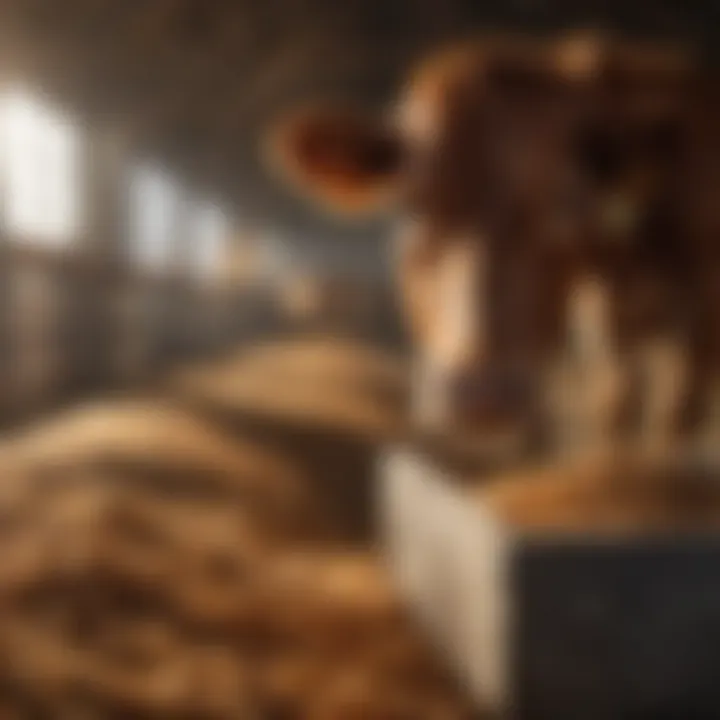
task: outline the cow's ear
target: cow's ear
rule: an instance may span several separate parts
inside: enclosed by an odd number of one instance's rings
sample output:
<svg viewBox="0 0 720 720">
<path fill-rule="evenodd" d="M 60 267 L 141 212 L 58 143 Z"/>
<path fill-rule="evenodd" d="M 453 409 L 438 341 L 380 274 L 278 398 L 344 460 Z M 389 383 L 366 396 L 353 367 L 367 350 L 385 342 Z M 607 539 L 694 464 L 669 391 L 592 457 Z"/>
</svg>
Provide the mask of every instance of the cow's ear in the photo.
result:
<svg viewBox="0 0 720 720">
<path fill-rule="evenodd" d="M 306 196 L 339 211 L 361 214 L 375 211 L 387 205 L 395 195 L 404 158 L 403 148 L 399 135 L 388 126 L 377 120 L 345 110 L 317 108 L 296 113 L 277 123 L 266 139 L 266 157 L 274 169 Z"/>
</svg>

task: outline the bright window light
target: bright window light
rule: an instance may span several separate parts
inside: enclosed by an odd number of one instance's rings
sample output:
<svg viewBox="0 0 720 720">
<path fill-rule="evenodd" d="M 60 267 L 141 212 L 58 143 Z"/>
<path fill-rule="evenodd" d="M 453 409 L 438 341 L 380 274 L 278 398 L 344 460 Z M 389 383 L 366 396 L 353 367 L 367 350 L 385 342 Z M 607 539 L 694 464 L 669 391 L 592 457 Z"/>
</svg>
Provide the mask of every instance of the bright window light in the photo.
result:
<svg viewBox="0 0 720 720">
<path fill-rule="evenodd" d="M 193 272 L 201 276 L 207 276 L 217 273 L 226 257 L 228 237 L 230 230 L 229 220 L 221 208 L 211 202 L 198 202 L 193 205 L 191 215 L 191 224 L 192 232 L 189 242 L 190 265 Z"/>
<path fill-rule="evenodd" d="M 177 217 L 180 207 L 180 191 L 172 180 L 159 170 L 147 168 L 140 168 L 134 173 L 130 187 L 130 251 L 133 261 L 141 266 L 152 269 L 165 269 L 171 261 L 177 229 Z"/>
<path fill-rule="evenodd" d="M 52 246 L 65 245 L 77 238 L 81 222 L 80 134 L 77 127 L 65 116 L 49 109 L 32 98 L 17 91 L 0 98 L 0 145 L 2 149 L 2 168 L 4 191 L 4 224 L 11 237 Z"/>
</svg>

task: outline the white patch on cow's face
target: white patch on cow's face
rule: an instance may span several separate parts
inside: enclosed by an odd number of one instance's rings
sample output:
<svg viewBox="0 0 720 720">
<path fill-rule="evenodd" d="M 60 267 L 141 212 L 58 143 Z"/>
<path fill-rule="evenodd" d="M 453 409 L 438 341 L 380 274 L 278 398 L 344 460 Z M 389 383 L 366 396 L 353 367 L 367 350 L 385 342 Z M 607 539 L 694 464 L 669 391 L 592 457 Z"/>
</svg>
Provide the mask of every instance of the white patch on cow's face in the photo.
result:
<svg viewBox="0 0 720 720">
<path fill-rule="evenodd" d="M 484 253 L 481 243 L 461 240 L 451 243 L 440 258 L 437 272 L 436 315 L 430 351 L 433 362 L 448 369 L 463 368 L 482 356 L 486 313 L 484 298 L 485 270 Z"/>
<path fill-rule="evenodd" d="M 425 423 L 436 424 L 451 421 L 455 414 L 457 398 L 453 392 L 453 383 L 459 376 L 482 372 L 482 358 L 484 347 L 486 321 L 484 286 L 486 269 L 482 244 L 471 240 L 458 240 L 448 241 L 435 261 L 432 295 L 427 311 L 432 314 L 428 319 L 429 331 L 419 352 L 415 391 L 415 411 L 417 419 Z"/>
</svg>

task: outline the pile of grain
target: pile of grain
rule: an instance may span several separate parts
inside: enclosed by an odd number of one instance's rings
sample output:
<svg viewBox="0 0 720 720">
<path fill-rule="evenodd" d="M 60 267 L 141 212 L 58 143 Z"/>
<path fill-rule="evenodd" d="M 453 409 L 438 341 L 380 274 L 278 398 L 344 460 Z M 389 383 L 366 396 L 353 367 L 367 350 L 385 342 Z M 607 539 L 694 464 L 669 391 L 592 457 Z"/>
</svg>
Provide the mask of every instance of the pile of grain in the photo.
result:
<svg viewBox="0 0 720 720">
<path fill-rule="evenodd" d="M 169 380 L 168 393 L 180 403 L 207 417 L 230 432 L 271 446 L 284 457 L 291 457 L 310 484 L 306 486 L 311 508 L 307 521 L 317 535 L 354 542 L 369 537 L 374 525 L 374 478 L 378 445 L 407 434 L 407 374 L 405 362 L 391 354 L 362 343 L 320 336 L 269 342 L 251 347 L 222 362 L 178 373 Z"/>
<path fill-rule="evenodd" d="M 404 360 L 366 345 L 348 340 L 320 337 L 259 345 L 215 365 L 179 373 L 171 380 L 171 391 L 179 397 L 200 400 L 236 413 L 297 423 L 308 427 L 330 429 L 378 439 L 395 436 L 406 428 L 409 370 Z"/>
<path fill-rule="evenodd" d="M 134 483 L 142 491 L 178 495 L 251 507 L 257 518 L 283 532 L 290 529 L 292 522 L 303 514 L 303 487 L 307 486 L 292 459 L 279 455 L 276 449 L 226 434 L 170 402 L 153 399 L 89 403 L 8 437 L 0 445 L 0 456 L 20 473 L 29 474 L 44 485 L 70 482 L 93 473 L 107 482 L 124 486 Z"/>
<path fill-rule="evenodd" d="M 513 525 L 540 530 L 567 531 L 633 532 L 717 529 L 720 525 L 720 485 L 716 471 L 693 466 L 679 457 L 673 458 L 621 452 L 616 455 L 500 474 L 474 493 L 480 501 L 487 504 L 502 518 Z"/>
<path fill-rule="evenodd" d="M 82 488 L 77 482 L 46 494 L 35 492 L 14 514 L 6 504 L 2 540 L 4 564 L 0 580 L 0 680 L 6 705 L 12 704 L 18 717 L 183 717 L 239 717 L 250 703 L 238 652 L 226 644 L 226 636 L 242 621 L 247 579 L 270 553 L 253 521 L 236 507 L 228 510 L 215 503 L 203 507 L 186 501 L 139 497 L 137 492 L 107 486 L 91 475 Z"/>
<path fill-rule="evenodd" d="M 461 720 L 471 716 L 460 693 L 446 677 L 404 612 L 375 553 L 297 541 L 304 531 L 303 520 L 317 498 L 308 496 L 308 480 L 297 457 L 249 439 L 225 435 L 213 424 L 171 401 L 140 400 L 88 405 L 5 439 L 0 448 L 5 481 L 0 488 L 0 709 L 1 717 L 233 719 L 242 718 Z M 361 366 L 371 358 L 348 346 L 314 357 L 310 349 L 287 345 L 284 364 L 269 348 L 258 350 L 254 366 L 276 380 L 290 364 L 310 382 L 342 385 L 354 364 L 362 386 Z M 215 377 L 220 394 L 226 378 Z"/>
<path fill-rule="evenodd" d="M 241 507 L 142 492 L 136 485 L 111 485 L 93 474 L 39 493 L 30 479 L 2 502 L 0 594 L 0 681 L 7 717 L 237 718 L 242 717 L 459 719 L 469 716 L 458 695 L 417 638 L 376 559 L 369 553 L 290 548 L 266 536 L 256 519 Z"/>
<path fill-rule="evenodd" d="M 261 581 L 260 596 L 267 611 L 259 645 L 262 649 L 254 664 L 257 672 L 255 679 L 259 707 L 270 717 L 373 720 L 377 718 L 459 720 L 470 716 L 469 710 L 421 640 L 406 616 L 379 562 L 371 553 L 302 550 L 288 553 L 271 567 Z"/>
</svg>

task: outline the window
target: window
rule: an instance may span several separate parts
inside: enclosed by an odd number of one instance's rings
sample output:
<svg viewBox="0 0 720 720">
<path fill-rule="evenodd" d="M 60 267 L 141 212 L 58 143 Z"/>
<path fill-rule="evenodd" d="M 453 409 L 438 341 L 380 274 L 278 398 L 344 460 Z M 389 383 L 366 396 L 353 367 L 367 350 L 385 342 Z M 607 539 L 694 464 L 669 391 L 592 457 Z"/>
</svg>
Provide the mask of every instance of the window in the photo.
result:
<svg viewBox="0 0 720 720">
<path fill-rule="evenodd" d="M 3 219 L 7 232 L 13 237 L 52 246 L 67 244 L 76 238 L 81 228 L 80 136 L 77 127 L 65 116 L 52 110 L 19 92 L 12 92 L 0 99 L 0 143 L 2 150 L 2 183 L 4 191 Z"/>
<path fill-rule="evenodd" d="M 192 206 L 191 221 L 191 235 L 189 239 L 189 261 L 191 269 L 195 274 L 205 277 L 215 274 L 220 270 L 222 263 L 226 260 L 228 236 L 230 231 L 230 224 L 226 215 L 217 205 L 207 202 L 198 202 Z"/>
<path fill-rule="evenodd" d="M 166 268 L 171 261 L 177 227 L 176 224 L 177 214 L 180 208 L 180 195 L 179 190 L 169 177 L 159 170 L 144 167 L 136 170 L 133 175 L 130 187 L 130 254 L 133 262 L 145 268 L 156 270 Z"/>
</svg>

